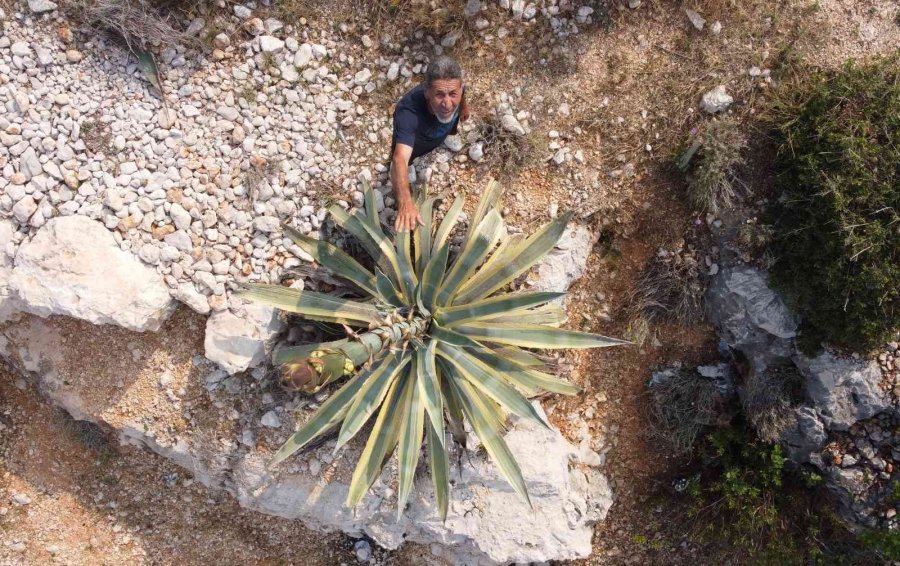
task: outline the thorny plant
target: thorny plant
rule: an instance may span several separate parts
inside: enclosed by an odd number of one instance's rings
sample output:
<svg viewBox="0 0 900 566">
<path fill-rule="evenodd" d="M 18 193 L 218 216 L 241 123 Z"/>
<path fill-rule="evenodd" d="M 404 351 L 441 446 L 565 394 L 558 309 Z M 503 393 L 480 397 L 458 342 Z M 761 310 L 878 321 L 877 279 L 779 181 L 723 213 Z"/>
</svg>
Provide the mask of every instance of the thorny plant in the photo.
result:
<svg viewBox="0 0 900 566">
<path fill-rule="evenodd" d="M 289 389 L 311 393 L 348 378 L 301 428 L 274 454 L 274 465 L 331 431 L 338 431 L 336 450 L 349 443 L 374 417 L 374 423 L 354 472 L 346 503 L 352 507 L 360 502 L 394 451 L 399 463 L 398 515 L 403 511 L 411 491 L 423 438 L 427 438 L 428 456 L 439 513 L 446 519 L 450 485 L 447 428 L 456 443 L 465 447 L 464 419 L 468 421 L 489 456 L 518 495 L 530 503 L 522 472 L 502 437 L 508 412 L 549 428 L 546 418 L 527 399 L 543 391 L 574 395 L 580 388 L 545 372 L 545 363 L 528 348 L 589 348 L 619 345 L 622 341 L 594 334 L 561 329 L 566 314 L 556 301 L 562 293 L 538 292 L 504 292 L 508 284 L 528 270 L 555 246 L 572 215 L 562 214 L 531 235 L 507 235 L 500 212 L 500 186 L 491 181 L 473 214 L 461 249 L 451 261 L 450 234 L 462 212 L 464 198 L 456 198 L 435 231 L 432 215 L 436 198 L 416 198 L 425 223 L 411 232 L 398 232 L 392 242 L 381 226 L 374 191 L 365 183 L 365 213 L 350 213 L 338 205 L 328 207 L 334 221 L 357 239 L 376 263 L 371 271 L 338 247 L 285 228 L 288 236 L 322 265 L 359 288 L 359 300 L 272 285 L 247 285 L 241 295 L 310 319 L 343 326 L 348 338 L 322 343 L 282 347 L 274 353 L 273 362 L 282 367 L 282 384 Z"/>
</svg>

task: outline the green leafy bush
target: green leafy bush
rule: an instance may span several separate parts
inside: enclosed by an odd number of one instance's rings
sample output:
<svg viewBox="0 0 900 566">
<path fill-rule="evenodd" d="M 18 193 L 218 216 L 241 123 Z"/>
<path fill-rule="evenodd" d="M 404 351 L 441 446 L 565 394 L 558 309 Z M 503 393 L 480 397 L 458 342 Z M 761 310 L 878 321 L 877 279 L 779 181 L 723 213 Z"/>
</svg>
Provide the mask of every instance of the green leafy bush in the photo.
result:
<svg viewBox="0 0 900 566">
<path fill-rule="evenodd" d="M 851 348 L 868 349 L 886 339 L 900 324 L 900 57 L 895 56 L 867 66 L 849 64 L 837 74 L 814 74 L 784 95 L 774 116 L 780 147 L 776 163 L 776 187 L 780 196 L 772 210 L 775 232 L 772 249 L 776 258 L 772 277 L 803 319 L 801 347 L 811 352 L 823 341 Z"/>
<path fill-rule="evenodd" d="M 900 533 L 891 531 L 868 531 L 860 534 L 860 541 L 877 554 L 887 560 L 895 561 L 900 560 Z"/>
<path fill-rule="evenodd" d="M 876 564 L 879 554 L 888 555 L 891 540 L 879 535 L 872 535 L 872 543 L 858 539 L 846 527 L 827 501 L 827 493 L 821 474 L 801 469 L 789 469 L 780 446 L 761 442 L 746 426 L 736 423 L 731 426 L 712 430 L 697 446 L 696 453 L 702 467 L 687 487 L 686 524 L 690 526 L 689 535 L 693 542 L 703 544 L 705 554 L 716 563 L 757 564 Z"/>
</svg>

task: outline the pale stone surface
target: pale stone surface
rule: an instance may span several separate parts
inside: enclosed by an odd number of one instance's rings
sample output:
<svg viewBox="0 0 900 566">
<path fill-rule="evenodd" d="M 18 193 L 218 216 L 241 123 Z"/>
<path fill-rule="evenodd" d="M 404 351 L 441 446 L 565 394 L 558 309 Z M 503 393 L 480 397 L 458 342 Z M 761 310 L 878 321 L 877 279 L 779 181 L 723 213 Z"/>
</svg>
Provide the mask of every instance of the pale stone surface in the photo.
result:
<svg viewBox="0 0 900 566">
<path fill-rule="evenodd" d="M 12 318 L 19 309 L 17 301 L 9 286 L 9 280 L 12 274 L 13 262 L 13 256 L 7 250 L 12 249 L 13 245 L 13 238 L 16 231 L 14 223 L 8 220 L 0 218 L 0 324 Z"/>
<path fill-rule="evenodd" d="M 207 298 L 201 293 L 197 291 L 193 283 L 187 282 L 181 284 L 176 288 L 171 291 L 173 297 L 177 300 L 185 304 L 199 314 L 209 314 L 210 308 Z"/>
<path fill-rule="evenodd" d="M 744 355 L 755 371 L 763 371 L 770 366 L 789 361 L 794 352 L 794 339 L 796 335 L 797 324 L 781 297 L 769 287 L 767 274 L 749 266 L 723 268 L 712 281 L 705 298 L 710 320 L 716 327 L 721 339 L 730 347 Z"/>
<path fill-rule="evenodd" d="M 49 0 L 28 0 L 28 5 L 31 11 L 38 14 L 41 13 L 53 11 L 57 8 L 57 4 Z"/>
<path fill-rule="evenodd" d="M 572 283 L 582 276 L 586 267 L 588 257 L 597 237 L 586 227 L 572 223 L 564 232 L 554 248 L 537 265 L 532 271 L 535 275 L 528 280 L 534 280 L 531 290 L 538 291 L 567 292 Z"/>
<path fill-rule="evenodd" d="M 882 377 L 877 361 L 872 360 L 868 361 L 837 357 L 829 351 L 825 351 L 812 359 L 798 354 L 796 361 L 798 367 L 805 377 L 805 391 L 810 403 L 828 430 L 848 430 L 855 422 L 870 418 L 881 412 L 892 408 L 891 397 L 880 388 Z"/>
<path fill-rule="evenodd" d="M 715 88 L 705 93 L 702 98 L 700 105 L 701 109 L 708 113 L 713 114 L 727 110 L 734 101 L 733 97 L 728 94 L 724 85 L 720 85 Z"/>
<path fill-rule="evenodd" d="M 205 356 L 210 360 L 217 363 L 230 374 L 240 372 L 263 363 L 275 337 L 284 326 L 275 309 L 267 306 L 253 303 L 243 306 L 243 311 L 237 314 L 229 310 L 223 310 L 212 314 L 207 321 L 205 340 Z"/>
<path fill-rule="evenodd" d="M 115 324 L 136 331 L 156 330 L 174 309 L 175 305 L 161 276 L 130 253 L 120 249 L 111 233 L 98 222 L 82 216 L 67 216 L 50 219 L 30 241 L 20 245 L 9 286 L 18 295 L 23 310 L 40 316 L 67 315 L 97 324 Z"/>
</svg>

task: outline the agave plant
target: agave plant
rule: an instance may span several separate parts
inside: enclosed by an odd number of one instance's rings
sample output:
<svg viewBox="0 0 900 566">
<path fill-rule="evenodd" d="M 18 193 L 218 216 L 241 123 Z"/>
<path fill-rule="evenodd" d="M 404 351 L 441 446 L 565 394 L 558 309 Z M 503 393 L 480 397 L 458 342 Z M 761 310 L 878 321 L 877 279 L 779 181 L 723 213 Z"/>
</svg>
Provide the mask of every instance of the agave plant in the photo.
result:
<svg viewBox="0 0 900 566">
<path fill-rule="evenodd" d="M 530 504 L 522 473 L 502 437 L 508 412 L 549 427 L 527 398 L 542 391 L 574 395 L 580 388 L 543 371 L 545 365 L 528 348 L 590 348 L 616 345 L 624 342 L 595 334 L 561 329 L 566 314 L 555 300 L 564 294 L 547 292 L 503 292 L 507 285 L 550 251 L 561 235 L 572 214 L 561 215 L 530 236 L 507 235 L 498 209 L 500 186 L 490 181 L 472 217 L 464 242 L 452 262 L 450 236 L 463 208 L 463 198 L 457 197 L 434 232 L 432 218 L 435 198 L 419 197 L 417 203 L 425 222 L 413 231 L 396 233 L 393 242 L 383 230 L 376 209 L 374 191 L 365 186 L 366 212 L 351 214 L 335 205 L 328 208 L 335 222 L 355 237 L 375 261 L 372 272 L 338 247 L 285 228 L 290 237 L 321 264 L 357 287 L 363 299 L 350 299 L 274 285 L 248 284 L 242 291 L 243 296 L 310 319 L 344 325 L 348 338 L 325 343 L 283 347 L 275 351 L 272 362 L 282 367 L 282 383 L 289 388 L 311 393 L 349 375 L 348 379 L 276 453 L 272 463 L 278 463 L 329 432 L 337 431 L 337 448 L 346 445 L 374 415 L 373 426 L 352 477 L 346 505 L 358 505 L 395 449 L 399 465 L 398 516 L 408 500 L 424 437 L 439 513 L 446 519 L 449 494 L 449 455 L 446 428 L 455 442 L 465 445 L 464 419 L 468 420 L 479 440 L 517 494 Z"/>
</svg>

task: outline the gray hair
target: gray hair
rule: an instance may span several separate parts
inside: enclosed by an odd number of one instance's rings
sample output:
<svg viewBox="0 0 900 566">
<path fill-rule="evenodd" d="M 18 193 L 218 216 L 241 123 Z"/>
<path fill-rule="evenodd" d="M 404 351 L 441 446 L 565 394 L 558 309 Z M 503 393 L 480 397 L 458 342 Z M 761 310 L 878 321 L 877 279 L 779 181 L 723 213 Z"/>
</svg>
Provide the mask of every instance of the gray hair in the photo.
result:
<svg viewBox="0 0 900 566">
<path fill-rule="evenodd" d="M 453 58 L 446 56 L 438 56 L 430 62 L 426 70 L 424 83 L 426 88 L 430 87 L 435 80 L 451 80 L 456 79 L 462 82 L 463 78 L 463 72 L 458 62 Z"/>
</svg>

